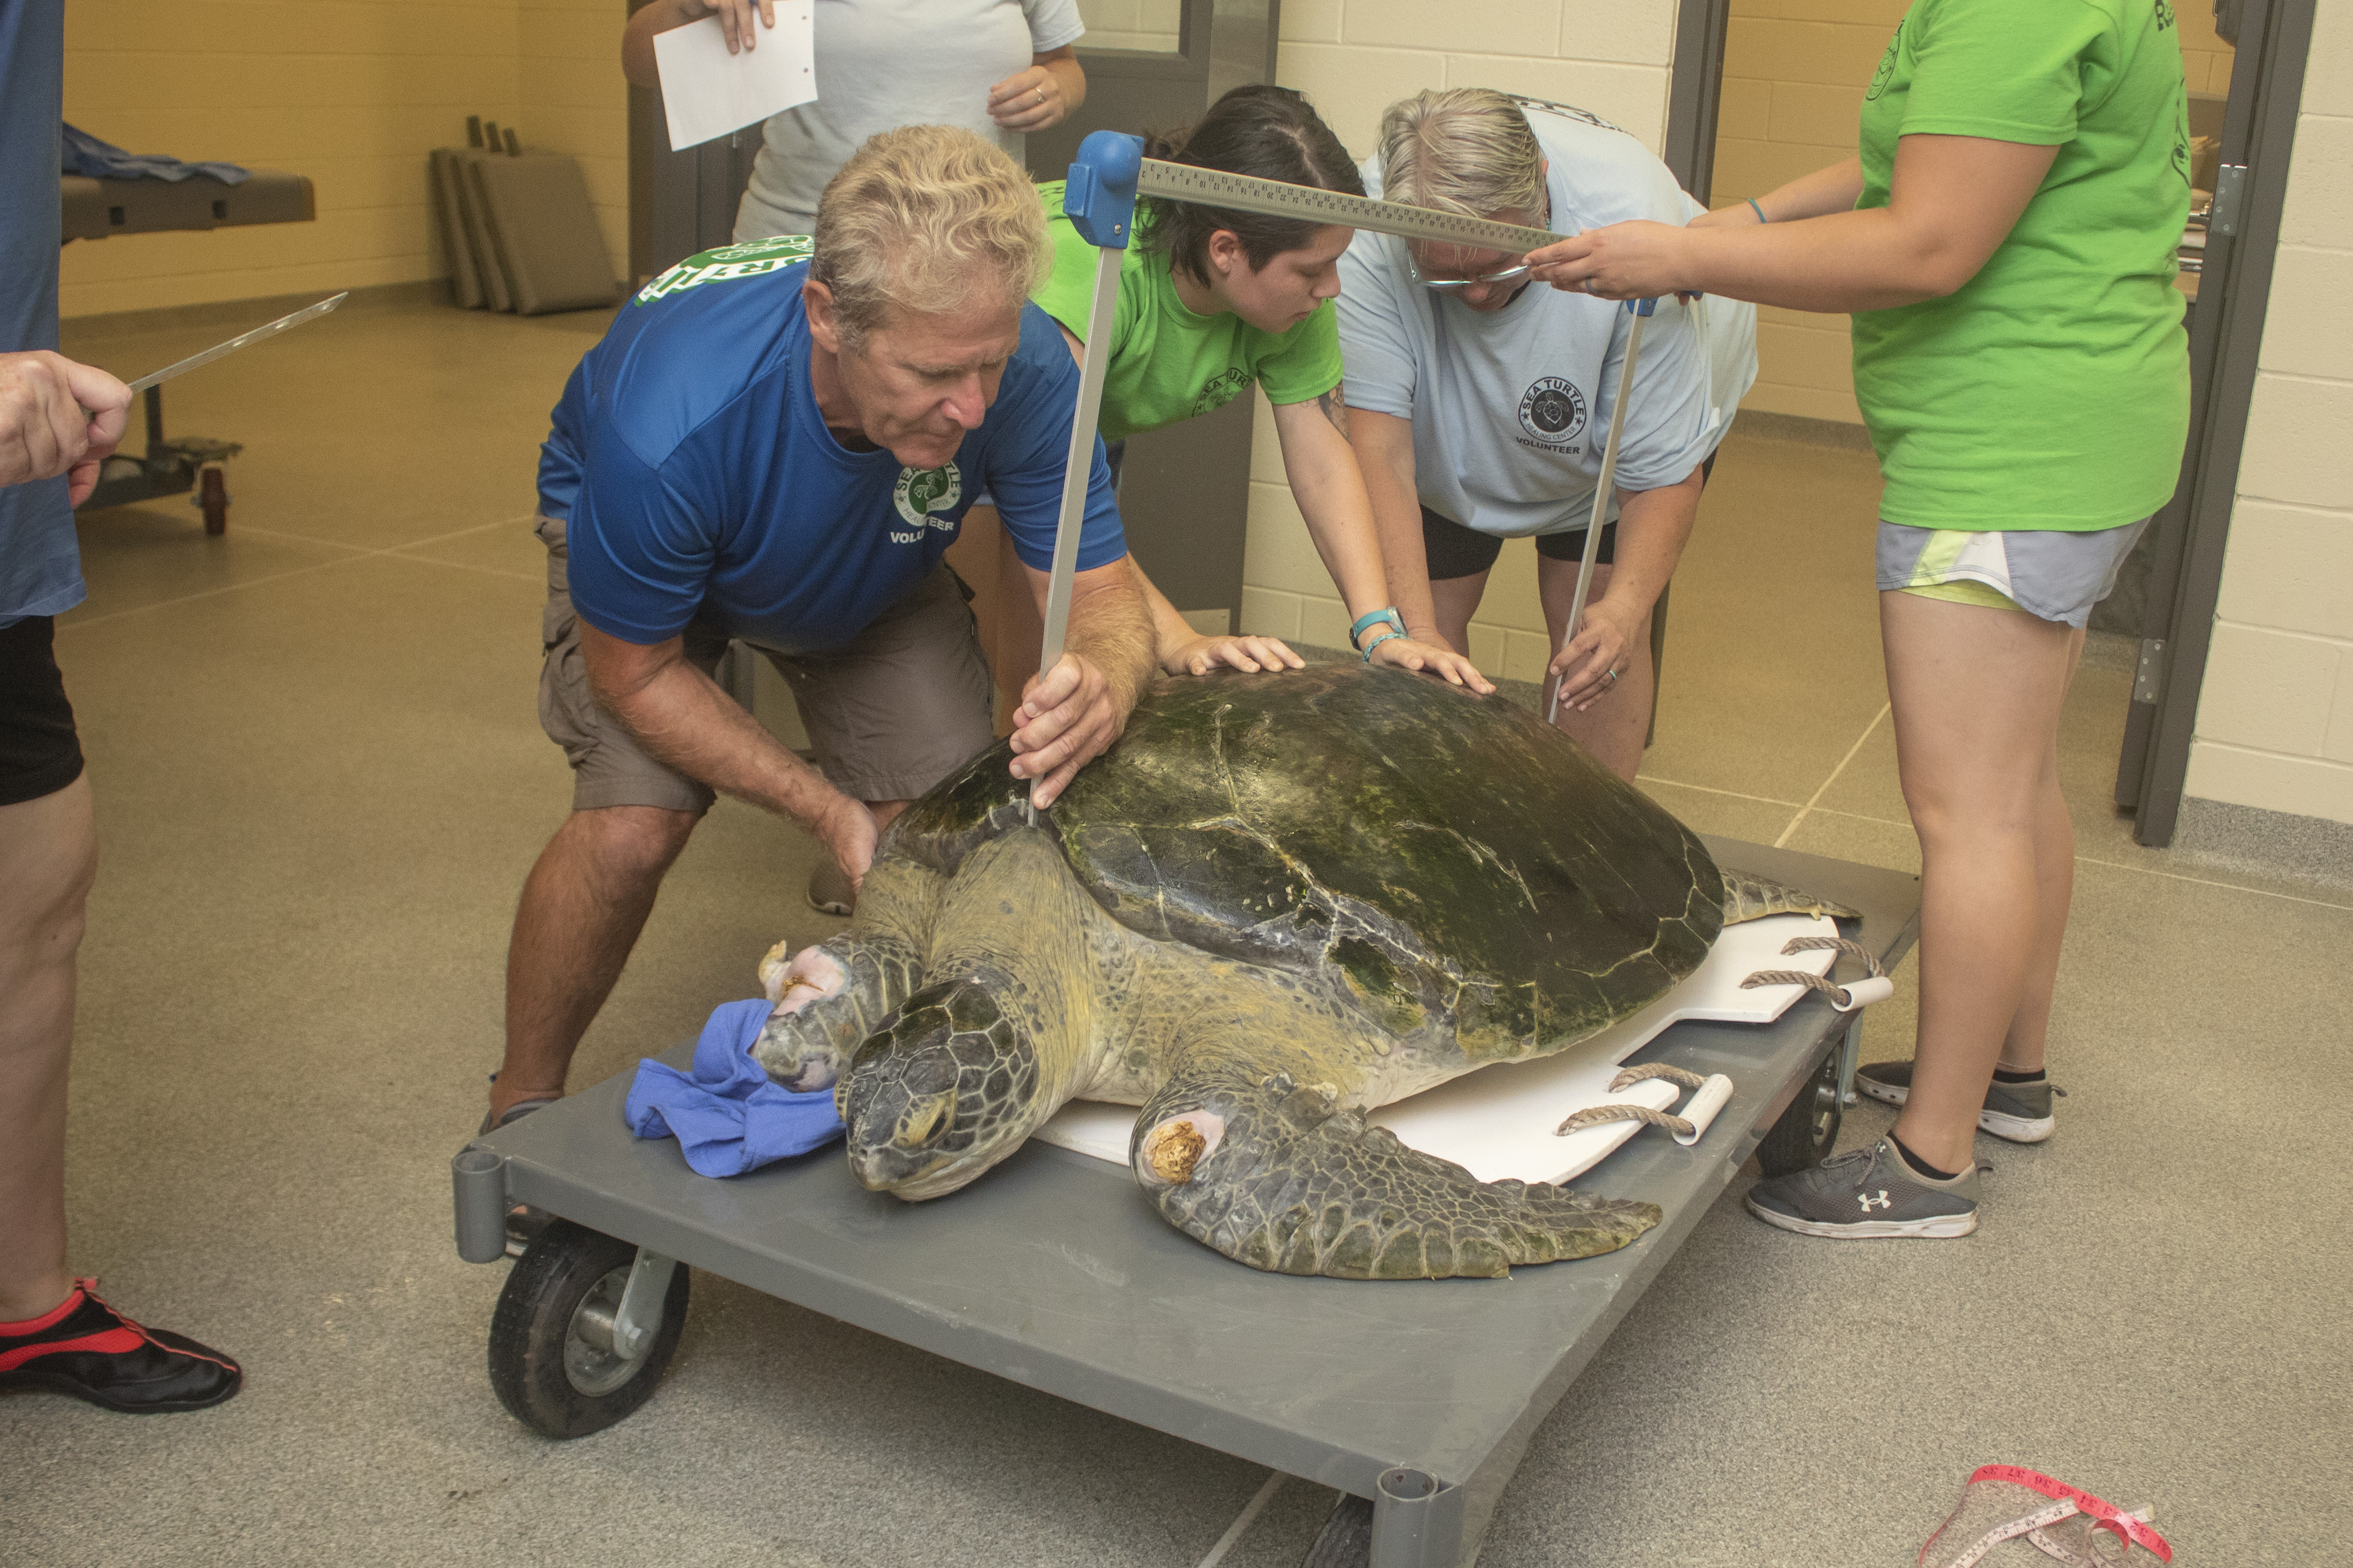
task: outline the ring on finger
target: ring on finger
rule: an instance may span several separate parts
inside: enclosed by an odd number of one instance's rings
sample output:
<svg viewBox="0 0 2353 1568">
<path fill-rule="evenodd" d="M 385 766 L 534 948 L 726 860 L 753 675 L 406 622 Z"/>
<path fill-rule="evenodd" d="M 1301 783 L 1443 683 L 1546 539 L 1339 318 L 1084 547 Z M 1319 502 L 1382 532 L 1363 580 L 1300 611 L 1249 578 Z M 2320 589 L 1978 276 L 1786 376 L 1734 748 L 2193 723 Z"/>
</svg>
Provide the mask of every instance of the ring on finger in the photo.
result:
<svg viewBox="0 0 2353 1568">
<path fill-rule="evenodd" d="M 1046 98 L 1041 86 L 1035 89 L 1038 104 L 1042 107 Z"/>
</svg>

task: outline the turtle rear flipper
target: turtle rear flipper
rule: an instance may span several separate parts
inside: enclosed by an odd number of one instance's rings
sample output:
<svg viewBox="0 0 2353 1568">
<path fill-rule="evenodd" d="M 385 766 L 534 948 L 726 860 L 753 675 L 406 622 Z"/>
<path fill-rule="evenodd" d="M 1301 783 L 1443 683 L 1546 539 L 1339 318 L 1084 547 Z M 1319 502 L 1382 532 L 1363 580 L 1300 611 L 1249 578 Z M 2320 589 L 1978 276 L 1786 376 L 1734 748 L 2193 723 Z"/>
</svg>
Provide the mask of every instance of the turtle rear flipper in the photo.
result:
<svg viewBox="0 0 2353 1568">
<path fill-rule="evenodd" d="M 1385 1129 L 1368 1127 L 1356 1111 L 1338 1110 L 1331 1089 L 1300 1087 L 1282 1073 L 1253 1084 L 1239 1075 L 1221 1073 L 1211 1079 L 1177 1077 L 1143 1109 L 1131 1146 L 1131 1165 L 1163 1216 L 1187 1235 L 1242 1263 L 1268 1271 L 1351 1279 L 1423 1279 L 1504 1276 L 1513 1264 L 1537 1264 L 1609 1252 L 1628 1244 L 1661 1219 L 1659 1206 L 1511 1181 L 1482 1184 L 1461 1166 L 1409 1149 Z"/>
<path fill-rule="evenodd" d="M 1840 903 L 1825 900 L 1769 879 L 1719 866 L 1724 889 L 1723 924 L 1729 925 L 1783 913 L 1799 913 L 1831 917 L 1839 920 L 1861 921 L 1861 911 Z"/>
</svg>

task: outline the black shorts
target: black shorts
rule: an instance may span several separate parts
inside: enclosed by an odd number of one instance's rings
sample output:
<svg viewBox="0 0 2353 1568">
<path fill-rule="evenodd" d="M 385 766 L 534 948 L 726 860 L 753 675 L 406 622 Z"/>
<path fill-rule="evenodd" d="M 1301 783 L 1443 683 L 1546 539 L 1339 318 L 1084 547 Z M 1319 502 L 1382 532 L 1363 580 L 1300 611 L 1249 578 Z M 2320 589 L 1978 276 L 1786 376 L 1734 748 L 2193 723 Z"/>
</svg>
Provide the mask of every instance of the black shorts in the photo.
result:
<svg viewBox="0 0 2353 1568">
<path fill-rule="evenodd" d="M 1468 528 L 1425 507 L 1421 508 L 1428 575 L 1432 582 L 1472 576 L 1491 570 L 1500 554 L 1503 539 Z M 1535 540 L 1538 554 L 1548 559 L 1581 563 L 1588 529 L 1537 534 Z M 1604 526 L 1596 559 L 1598 564 L 1613 564 L 1616 521 Z M 1701 464 L 1703 488 L 1713 472 L 1714 453 Z"/>
<path fill-rule="evenodd" d="M 1433 581 L 1469 577 L 1491 570 L 1499 557 L 1504 539 L 1468 528 L 1425 507 L 1421 509 L 1428 576 Z M 1549 559 L 1581 562 L 1588 530 L 1580 528 L 1572 531 L 1546 533 L 1534 536 L 1538 553 Z M 1613 563 L 1616 526 L 1614 521 L 1605 525 L 1597 556 L 1598 564 Z"/>
<path fill-rule="evenodd" d="M 53 617 L 37 616 L 0 628 L 0 806 L 38 799 L 65 788 L 82 773 L 84 763 L 60 672 L 53 656 Z"/>
</svg>

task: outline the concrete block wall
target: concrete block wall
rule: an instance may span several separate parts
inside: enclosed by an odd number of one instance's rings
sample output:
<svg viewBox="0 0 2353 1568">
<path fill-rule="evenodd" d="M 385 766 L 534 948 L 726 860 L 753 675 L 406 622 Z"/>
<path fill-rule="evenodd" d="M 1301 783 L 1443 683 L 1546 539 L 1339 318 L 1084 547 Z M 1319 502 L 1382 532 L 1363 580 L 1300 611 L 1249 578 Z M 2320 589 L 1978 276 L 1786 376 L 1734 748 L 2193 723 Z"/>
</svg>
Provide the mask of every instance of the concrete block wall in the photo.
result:
<svg viewBox="0 0 2353 1568">
<path fill-rule="evenodd" d="M 2200 697 L 2186 793 L 2194 797 L 2353 824 L 2353 447 L 2346 437 L 2353 428 L 2353 6 L 2319 5 L 2297 127 L 2283 226 L 2209 661 Z"/>
<path fill-rule="evenodd" d="M 1182 0 L 1080 0 L 1079 10 L 1088 31 L 1081 45 L 1089 48 L 1118 48 L 1175 53 L 1179 45 Z"/>
<path fill-rule="evenodd" d="M 1277 80 L 1307 93 L 1345 144 L 1361 158 L 1372 151 L 1381 112 L 1394 100 L 1430 87 L 1484 86 L 1577 105 L 1619 124 L 1657 152 L 1663 137 L 1674 19 L 1672 0 L 1460 0 L 1440 8 L 1419 0 L 1284 0 Z M 1331 647 L 1345 646 L 1348 618 L 1285 484 L 1271 408 L 1259 394 L 1241 618 L 1243 629 Z M 1531 542 L 1507 542 L 1472 626 L 1470 656 L 1490 673 L 1536 679 L 1549 657 Z"/>
<path fill-rule="evenodd" d="M 518 127 L 524 141 L 581 157 L 619 277 L 627 260 L 626 91 L 618 68 L 619 0 L 486 0 L 462 5 L 375 0 L 71 0 L 66 9 L 65 110 L 73 124 L 132 151 L 288 170 L 311 177 L 318 205 L 315 223 L 123 237 L 68 246 L 61 256 L 61 313 L 73 316 L 430 279 L 448 273 L 431 212 L 427 155 L 434 146 L 463 145 L 465 116 L 479 113 Z"/>
</svg>

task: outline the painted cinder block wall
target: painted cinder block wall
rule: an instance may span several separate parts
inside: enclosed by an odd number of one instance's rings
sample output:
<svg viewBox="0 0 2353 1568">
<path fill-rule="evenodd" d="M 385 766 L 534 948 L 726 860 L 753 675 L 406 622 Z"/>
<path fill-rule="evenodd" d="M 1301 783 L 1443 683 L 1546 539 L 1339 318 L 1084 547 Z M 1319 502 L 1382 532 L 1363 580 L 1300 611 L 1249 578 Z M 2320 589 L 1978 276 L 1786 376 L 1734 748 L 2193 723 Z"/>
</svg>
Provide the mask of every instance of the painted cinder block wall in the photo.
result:
<svg viewBox="0 0 2353 1568">
<path fill-rule="evenodd" d="M 66 9 L 65 106 L 69 121 L 132 151 L 289 170 L 312 178 L 319 212 L 315 223 L 113 237 L 68 246 L 61 256 L 61 312 L 69 317 L 426 280 L 448 275 L 428 205 L 427 155 L 434 146 L 462 144 L 464 116 L 477 112 L 519 127 L 525 141 L 580 157 L 617 271 L 627 257 L 626 90 L 618 70 L 619 0 L 486 0 L 467 5 L 343 0 L 70 0 Z"/>
<path fill-rule="evenodd" d="M 2306 68 L 2276 262 L 2186 790 L 2190 796 L 2353 824 L 2353 4 L 2321 0 Z"/>
</svg>

